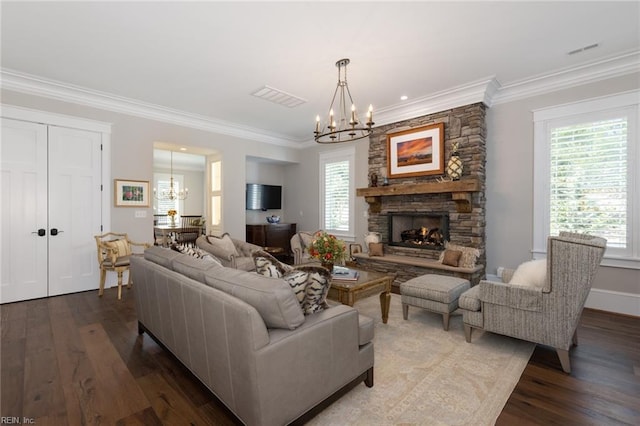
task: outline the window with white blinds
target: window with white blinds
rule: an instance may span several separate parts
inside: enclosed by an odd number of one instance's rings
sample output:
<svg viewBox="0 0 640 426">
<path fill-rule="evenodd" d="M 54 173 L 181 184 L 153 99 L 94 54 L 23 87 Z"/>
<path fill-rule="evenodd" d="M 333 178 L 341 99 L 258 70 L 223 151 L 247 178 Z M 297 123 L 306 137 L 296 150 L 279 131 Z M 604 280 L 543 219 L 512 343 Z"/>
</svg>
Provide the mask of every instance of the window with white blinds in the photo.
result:
<svg viewBox="0 0 640 426">
<path fill-rule="evenodd" d="M 628 243 L 627 239 L 628 217 L 628 146 L 628 121 L 626 116 L 620 116 L 611 119 L 586 122 L 575 125 L 552 127 L 550 137 L 550 233 L 555 236 L 562 230 L 588 233 L 606 238 L 610 247 L 626 248 Z"/>
<path fill-rule="evenodd" d="M 354 233 L 353 216 L 354 194 L 353 173 L 355 152 L 353 148 L 324 152 L 320 154 L 320 192 L 321 196 L 320 215 L 320 228 L 341 237 L 353 237 Z"/>
<path fill-rule="evenodd" d="M 640 150 L 638 146 L 638 101 L 640 93 L 634 92 L 540 110 L 534 111 L 534 253 L 546 252 L 546 237 L 564 231 L 586 233 L 606 237 L 608 246 L 603 265 L 640 268 Z"/>
</svg>

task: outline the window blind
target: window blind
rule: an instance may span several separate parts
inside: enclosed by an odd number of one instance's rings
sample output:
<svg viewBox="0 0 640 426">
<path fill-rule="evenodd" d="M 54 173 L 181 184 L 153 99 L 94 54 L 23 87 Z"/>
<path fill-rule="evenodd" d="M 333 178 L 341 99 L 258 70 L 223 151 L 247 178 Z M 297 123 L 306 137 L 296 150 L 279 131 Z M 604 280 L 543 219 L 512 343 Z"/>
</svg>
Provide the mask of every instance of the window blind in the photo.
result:
<svg viewBox="0 0 640 426">
<path fill-rule="evenodd" d="M 574 125 L 550 128 L 550 229 L 552 236 L 563 230 L 589 233 L 607 238 L 609 247 L 625 248 L 627 243 L 628 216 L 627 183 L 628 172 L 627 143 L 628 124 L 626 116 Z"/>
<path fill-rule="evenodd" d="M 326 230 L 339 231 L 349 231 L 349 210 L 350 204 L 349 177 L 350 173 L 348 160 L 325 163 L 324 184 L 325 191 L 324 220 L 324 227 Z"/>
</svg>

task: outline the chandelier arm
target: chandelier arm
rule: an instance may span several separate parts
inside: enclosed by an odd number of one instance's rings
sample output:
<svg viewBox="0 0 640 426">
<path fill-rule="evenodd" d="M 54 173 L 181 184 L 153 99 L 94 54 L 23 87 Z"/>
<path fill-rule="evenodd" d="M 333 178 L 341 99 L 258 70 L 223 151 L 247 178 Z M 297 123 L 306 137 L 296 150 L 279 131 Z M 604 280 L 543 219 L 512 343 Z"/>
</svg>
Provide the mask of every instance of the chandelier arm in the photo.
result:
<svg viewBox="0 0 640 426">
<path fill-rule="evenodd" d="M 328 126 L 320 128 L 319 123 L 319 116 L 317 119 L 316 128 L 314 132 L 314 138 L 317 143 L 337 143 L 357 140 L 370 136 L 372 132 L 372 110 L 370 105 L 365 126 L 361 125 L 350 90 L 347 83 L 347 66 L 351 60 L 348 59 L 342 59 L 336 62 L 336 66 L 338 69 L 338 82 L 331 102 L 329 114 Z M 339 90 L 340 94 L 338 100 L 338 105 L 336 106 L 336 99 Z M 347 106 L 347 99 L 351 105 Z M 334 107 L 338 108 L 338 111 L 334 111 Z M 334 117 L 338 117 L 337 122 Z"/>
</svg>

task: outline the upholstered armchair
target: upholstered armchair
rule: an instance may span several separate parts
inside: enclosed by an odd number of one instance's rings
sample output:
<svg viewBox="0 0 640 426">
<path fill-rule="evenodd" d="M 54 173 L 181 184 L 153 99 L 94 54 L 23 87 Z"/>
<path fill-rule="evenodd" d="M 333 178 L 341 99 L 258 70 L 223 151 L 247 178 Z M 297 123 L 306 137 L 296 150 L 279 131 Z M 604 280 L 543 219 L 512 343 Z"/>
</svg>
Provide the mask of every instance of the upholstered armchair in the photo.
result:
<svg viewBox="0 0 640 426">
<path fill-rule="evenodd" d="M 260 246 L 236 239 L 230 237 L 226 232 L 220 237 L 210 235 L 206 236 L 201 236 L 196 239 L 196 246 L 210 253 L 217 258 L 221 262 L 223 266 L 229 267 L 246 271 L 251 271 L 255 270 L 255 266 L 252 253 L 263 249 Z"/>
<path fill-rule="evenodd" d="M 311 258 L 308 252 L 307 247 L 311 244 L 314 235 L 317 231 L 313 232 L 301 231 L 295 234 L 294 234 L 290 241 L 290 245 L 294 256 L 294 265 L 300 265 L 298 264 L 317 262 L 315 263 L 320 263 L 318 260 Z"/>
<path fill-rule="evenodd" d="M 606 239 L 583 234 L 563 232 L 559 236 L 549 237 L 547 245 L 547 259 L 541 263 L 542 273 L 532 273 L 542 278 L 539 284 L 528 282 L 527 275 L 516 270 L 508 283 L 501 283 L 484 280 L 460 296 L 459 305 L 462 311 L 466 341 L 471 342 L 472 329 L 479 329 L 545 345 L 555 348 L 563 370 L 570 374 L 569 348 L 577 343 L 577 328 L 583 308 L 597 270 L 605 251 Z M 507 278 L 512 273 L 507 272 Z"/>
</svg>

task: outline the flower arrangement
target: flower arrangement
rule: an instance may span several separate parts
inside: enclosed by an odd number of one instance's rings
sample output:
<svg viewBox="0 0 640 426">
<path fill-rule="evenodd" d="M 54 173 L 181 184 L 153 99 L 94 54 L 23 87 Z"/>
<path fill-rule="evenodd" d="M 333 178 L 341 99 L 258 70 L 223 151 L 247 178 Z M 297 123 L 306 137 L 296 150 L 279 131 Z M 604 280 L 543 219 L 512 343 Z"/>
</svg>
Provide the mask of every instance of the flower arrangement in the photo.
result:
<svg viewBox="0 0 640 426">
<path fill-rule="evenodd" d="M 176 225 L 176 219 L 177 211 L 174 209 L 170 209 L 167 211 L 167 215 L 169 216 L 171 222 L 171 226 L 175 227 Z"/>
<path fill-rule="evenodd" d="M 323 231 L 319 231 L 314 234 L 314 237 L 308 249 L 309 255 L 314 258 L 319 259 L 324 264 L 334 264 L 340 262 L 345 258 L 346 250 L 346 246 L 344 242 L 333 235 Z"/>
</svg>

